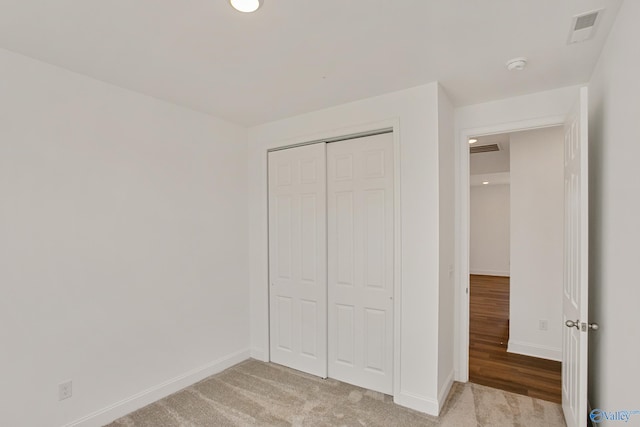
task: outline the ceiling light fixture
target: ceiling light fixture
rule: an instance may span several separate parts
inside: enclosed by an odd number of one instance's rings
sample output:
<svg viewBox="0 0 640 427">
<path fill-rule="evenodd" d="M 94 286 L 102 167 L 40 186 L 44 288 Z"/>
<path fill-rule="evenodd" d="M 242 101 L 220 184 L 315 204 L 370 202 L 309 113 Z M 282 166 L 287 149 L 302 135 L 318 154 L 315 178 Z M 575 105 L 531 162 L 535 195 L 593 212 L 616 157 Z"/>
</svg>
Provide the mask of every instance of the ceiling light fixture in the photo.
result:
<svg viewBox="0 0 640 427">
<path fill-rule="evenodd" d="M 469 145 L 470 144 L 473 144 L 477 142 L 478 140 L 474 138 L 472 138 L 468 140 Z"/>
<path fill-rule="evenodd" d="M 483 181 L 482 184 L 485 185 L 489 184 L 489 181 Z"/>
<path fill-rule="evenodd" d="M 508 61 L 507 60 L 506 66 L 509 71 L 520 71 L 524 70 L 527 65 L 527 59 L 523 57 L 517 57 L 519 58 L 514 58 Z"/>
<path fill-rule="evenodd" d="M 238 11 L 247 13 L 254 12 L 262 6 L 263 0 L 230 0 L 230 4 Z"/>
</svg>

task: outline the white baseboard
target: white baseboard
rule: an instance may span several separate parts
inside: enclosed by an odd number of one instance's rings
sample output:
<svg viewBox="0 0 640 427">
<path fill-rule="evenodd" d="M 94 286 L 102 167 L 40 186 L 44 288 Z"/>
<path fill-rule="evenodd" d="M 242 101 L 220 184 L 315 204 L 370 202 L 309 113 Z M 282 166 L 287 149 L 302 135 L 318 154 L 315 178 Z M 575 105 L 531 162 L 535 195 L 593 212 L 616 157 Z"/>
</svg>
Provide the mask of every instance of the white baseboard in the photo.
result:
<svg viewBox="0 0 640 427">
<path fill-rule="evenodd" d="M 437 399 L 434 399 L 401 390 L 400 393 L 394 396 L 394 403 L 421 412 L 434 416 L 438 416 L 448 396 L 454 381 L 454 371 L 452 370 L 447 377 L 443 385 L 439 391 Z"/>
<path fill-rule="evenodd" d="M 407 392 L 403 392 L 401 391 L 399 395 L 394 395 L 394 403 L 411 409 L 431 415 L 437 416 L 439 412 L 439 405 L 437 400 Z"/>
<path fill-rule="evenodd" d="M 499 276 L 506 277 L 510 277 L 510 272 L 508 271 L 489 270 L 475 269 L 471 268 L 470 270 L 470 274 L 475 275 Z"/>
<path fill-rule="evenodd" d="M 226 356 L 166 381 L 106 407 L 72 422 L 64 427 L 85 427 L 102 426 L 145 406 L 180 390 L 243 361 L 249 358 L 250 354 L 249 350 L 244 350 Z"/>
<path fill-rule="evenodd" d="M 268 362 L 267 352 L 262 349 L 258 348 L 252 348 L 250 352 L 250 354 L 251 358 L 264 362 Z"/>
<path fill-rule="evenodd" d="M 454 371 L 452 370 L 448 376 L 438 394 L 438 415 L 443 407 L 449 394 L 453 384 L 454 380 Z"/>
<path fill-rule="evenodd" d="M 536 344 L 509 340 L 508 345 L 507 352 L 546 359 L 557 361 L 562 361 L 562 350 L 559 348 L 550 347 Z"/>
</svg>

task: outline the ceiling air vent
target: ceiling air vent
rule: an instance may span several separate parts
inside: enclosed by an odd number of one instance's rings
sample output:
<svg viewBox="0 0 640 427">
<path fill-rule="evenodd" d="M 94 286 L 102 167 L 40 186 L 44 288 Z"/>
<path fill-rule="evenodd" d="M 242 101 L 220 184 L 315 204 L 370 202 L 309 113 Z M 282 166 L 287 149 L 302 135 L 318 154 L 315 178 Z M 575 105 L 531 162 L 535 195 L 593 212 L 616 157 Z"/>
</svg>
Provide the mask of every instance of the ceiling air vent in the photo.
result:
<svg viewBox="0 0 640 427">
<path fill-rule="evenodd" d="M 473 154 L 484 153 L 491 152 L 500 151 L 499 146 L 496 144 L 488 144 L 490 145 L 486 145 L 476 146 L 470 147 L 470 153 Z"/>
<path fill-rule="evenodd" d="M 593 37 L 595 33 L 596 25 L 599 21 L 602 14 L 602 10 L 590 12 L 584 14 L 573 16 L 571 28 L 568 42 L 569 44 L 581 42 L 589 39 Z"/>
</svg>

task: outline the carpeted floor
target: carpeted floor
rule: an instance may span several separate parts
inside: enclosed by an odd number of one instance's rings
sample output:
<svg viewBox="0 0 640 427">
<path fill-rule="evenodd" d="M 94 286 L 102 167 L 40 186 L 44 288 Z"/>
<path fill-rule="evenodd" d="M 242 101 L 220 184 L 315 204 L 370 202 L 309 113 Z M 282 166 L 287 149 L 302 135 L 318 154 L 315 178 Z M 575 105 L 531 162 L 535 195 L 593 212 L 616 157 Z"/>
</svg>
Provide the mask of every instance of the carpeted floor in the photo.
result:
<svg viewBox="0 0 640 427">
<path fill-rule="evenodd" d="M 440 417 L 434 417 L 395 405 L 392 397 L 329 379 L 325 380 L 274 364 L 248 360 L 115 421 L 108 427 L 184 427 L 227 426 L 407 426 L 446 426 L 451 427 L 480 426 L 484 427 L 519 426 L 536 427 L 565 426 L 561 408 L 556 404 L 474 384 L 455 383 Z"/>
</svg>

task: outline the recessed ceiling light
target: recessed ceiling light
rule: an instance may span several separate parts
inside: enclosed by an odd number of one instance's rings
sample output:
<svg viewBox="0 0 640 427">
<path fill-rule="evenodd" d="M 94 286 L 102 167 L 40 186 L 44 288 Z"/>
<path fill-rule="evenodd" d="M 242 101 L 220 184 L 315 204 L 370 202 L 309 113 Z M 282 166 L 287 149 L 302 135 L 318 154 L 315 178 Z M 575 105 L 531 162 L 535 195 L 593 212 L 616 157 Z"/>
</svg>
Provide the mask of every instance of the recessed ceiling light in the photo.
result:
<svg viewBox="0 0 640 427">
<path fill-rule="evenodd" d="M 249 13 L 250 12 L 254 12 L 260 8 L 264 0 L 230 0 L 230 3 L 237 11 Z"/>
<path fill-rule="evenodd" d="M 473 144 L 477 142 L 478 140 L 474 138 L 472 138 L 468 140 L 469 145 L 470 144 Z"/>
<path fill-rule="evenodd" d="M 509 71 L 520 71 L 524 70 L 527 65 L 527 58 L 521 57 L 517 57 L 519 58 L 514 58 L 508 61 L 507 60 L 506 66 Z"/>
<path fill-rule="evenodd" d="M 489 181 L 483 181 L 482 184 L 485 185 L 489 184 Z"/>
</svg>

